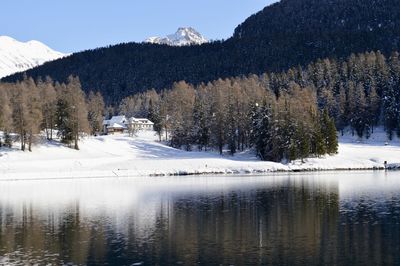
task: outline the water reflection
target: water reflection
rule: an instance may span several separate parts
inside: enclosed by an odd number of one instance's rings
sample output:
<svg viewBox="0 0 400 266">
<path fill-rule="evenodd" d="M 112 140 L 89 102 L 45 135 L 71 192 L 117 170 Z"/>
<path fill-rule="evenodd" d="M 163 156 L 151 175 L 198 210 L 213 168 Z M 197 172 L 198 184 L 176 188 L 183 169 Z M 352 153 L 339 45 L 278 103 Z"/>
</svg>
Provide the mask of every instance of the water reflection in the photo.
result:
<svg viewBox="0 0 400 266">
<path fill-rule="evenodd" d="M 44 181 L 0 182 L 0 263 L 21 265 L 32 264 L 119 265 L 196 265 L 267 265 L 284 264 L 288 265 L 353 264 L 363 265 L 400 264 L 400 173 L 338 173 L 295 175 L 281 175 L 261 177 L 204 177 L 182 178 L 104 179 Z"/>
</svg>

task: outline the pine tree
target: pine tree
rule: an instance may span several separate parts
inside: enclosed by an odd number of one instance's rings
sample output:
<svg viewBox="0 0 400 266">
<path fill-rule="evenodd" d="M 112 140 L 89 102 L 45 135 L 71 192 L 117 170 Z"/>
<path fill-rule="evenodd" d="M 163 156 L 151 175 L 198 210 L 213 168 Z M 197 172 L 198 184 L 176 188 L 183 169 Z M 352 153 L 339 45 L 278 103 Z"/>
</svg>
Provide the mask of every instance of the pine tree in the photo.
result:
<svg viewBox="0 0 400 266">
<path fill-rule="evenodd" d="M 160 109 L 155 106 L 154 105 L 152 100 L 150 100 L 149 104 L 148 119 L 154 123 L 154 128 L 153 128 L 159 137 L 159 141 L 161 141 L 162 131 L 163 128 L 162 121 L 159 110 Z"/>
<path fill-rule="evenodd" d="M 66 85 L 60 85 L 60 93 L 57 102 L 56 114 L 57 120 L 56 124 L 57 124 L 58 133 L 57 133 L 60 138 L 61 138 L 61 142 L 65 144 L 70 145 L 74 139 L 73 136 L 73 130 L 71 120 L 72 122 L 71 111 L 70 112 L 71 107 L 70 104 L 67 98 L 67 90 L 65 86 Z"/>
<path fill-rule="evenodd" d="M 297 159 L 299 155 L 298 154 L 298 150 L 297 148 L 298 144 L 297 144 L 295 139 L 292 139 L 290 144 L 289 151 L 289 160 L 292 161 L 296 160 Z"/>
<path fill-rule="evenodd" d="M 300 127 L 298 132 L 299 144 L 299 156 L 302 161 L 303 163 L 304 161 L 304 159 L 310 155 L 310 138 L 306 133 L 303 127 Z"/>
<path fill-rule="evenodd" d="M 204 149 L 206 150 L 209 145 L 210 139 L 210 127 L 209 118 L 207 114 L 206 105 L 204 101 L 201 96 L 197 94 L 194 107 L 193 114 L 193 131 L 192 133 L 193 137 L 193 141 L 197 144 L 200 151 Z"/>
<path fill-rule="evenodd" d="M 328 118 L 327 128 L 326 145 L 326 150 L 328 154 L 336 154 L 338 151 L 338 143 L 337 132 L 334 119 L 330 118 Z"/>
<path fill-rule="evenodd" d="M 344 134 L 344 128 L 348 125 L 347 116 L 348 114 L 347 109 L 348 108 L 347 106 L 346 93 L 343 85 L 341 84 L 340 86 L 339 93 L 337 97 L 338 107 L 337 126 L 339 130 L 340 130 L 342 135 Z"/>
<path fill-rule="evenodd" d="M 370 91 L 368 97 L 368 124 L 370 125 L 372 134 L 374 132 L 374 128 L 377 124 L 379 122 L 380 114 L 380 108 L 381 102 L 380 98 L 377 93 L 376 89 L 376 85 L 373 83 L 371 86 Z"/>
<path fill-rule="evenodd" d="M 263 160 L 273 160 L 272 153 L 271 155 L 272 147 L 272 114 L 270 106 L 269 107 L 267 103 L 263 103 L 261 107 L 257 102 L 253 107 L 252 116 L 252 140 L 255 146 L 258 156 Z"/>
<path fill-rule="evenodd" d="M 74 144 L 74 149 L 79 150 L 78 142 L 81 134 L 90 132 L 89 131 L 88 112 L 84 94 L 81 88 L 81 85 L 79 79 L 71 76 L 68 80 L 68 84 L 66 86 L 62 86 L 62 91 L 58 100 L 57 107 L 57 115 L 58 119 L 57 123 L 58 129 L 58 133 L 62 140 L 62 142 L 68 145 Z"/>
<path fill-rule="evenodd" d="M 385 90 L 384 93 L 383 103 L 384 115 L 384 123 L 387 134 L 390 141 L 393 137 L 393 133 L 395 130 L 397 126 L 399 111 L 397 98 L 398 100 L 398 93 L 395 87 L 395 82 L 391 76 L 388 86 Z"/>
<path fill-rule="evenodd" d="M 362 138 L 365 132 L 369 130 L 369 126 L 367 120 L 368 116 L 367 109 L 365 93 L 363 84 L 359 83 L 356 87 L 355 89 L 355 93 L 354 97 L 356 101 L 354 105 L 351 122 L 352 127 L 356 130 L 357 134 L 360 138 Z"/>
<path fill-rule="evenodd" d="M 324 137 L 320 127 L 317 127 L 315 131 L 314 139 L 315 151 L 317 156 L 319 157 L 326 154 L 327 152 L 326 145 L 326 141 L 325 137 Z"/>
</svg>

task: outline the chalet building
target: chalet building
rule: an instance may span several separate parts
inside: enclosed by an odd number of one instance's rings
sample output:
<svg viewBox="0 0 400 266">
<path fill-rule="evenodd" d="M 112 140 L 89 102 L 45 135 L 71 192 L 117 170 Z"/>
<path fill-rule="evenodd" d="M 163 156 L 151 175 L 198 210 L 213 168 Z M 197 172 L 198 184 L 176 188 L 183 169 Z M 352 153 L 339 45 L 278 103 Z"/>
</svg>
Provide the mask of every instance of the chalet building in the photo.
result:
<svg viewBox="0 0 400 266">
<path fill-rule="evenodd" d="M 126 116 L 114 116 L 109 120 L 104 120 L 103 123 L 103 133 L 106 134 L 116 134 L 132 132 L 144 130 L 153 130 L 154 126 L 153 122 L 147 119 L 143 118 L 134 118 L 134 117 L 127 119 Z"/>
<path fill-rule="evenodd" d="M 128 130 L 127 124 L 128 126 L 128 121 L 126 117 L 124 116 L 114 116 L 109 120 L 104 120 L 103 123 L 103 132 L 106 134 L 114 134 L 123 133 Z"/>
<path fill-rule="evenodd" d="M 147 119 L 141 118 L 135 118 L 133 117 L 129 119 L 129 127 L 136 131 L 139 130 L 153 130 L 154 128 L 154 123 Z"/>
</svg>

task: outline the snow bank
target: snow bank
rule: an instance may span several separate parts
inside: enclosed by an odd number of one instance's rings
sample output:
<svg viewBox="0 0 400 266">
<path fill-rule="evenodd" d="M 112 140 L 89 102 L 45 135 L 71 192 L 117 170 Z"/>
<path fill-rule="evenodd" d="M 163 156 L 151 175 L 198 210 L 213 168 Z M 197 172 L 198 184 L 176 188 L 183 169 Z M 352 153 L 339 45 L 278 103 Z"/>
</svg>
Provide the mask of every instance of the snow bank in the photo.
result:
<svg viewBox="0 0 400 266">
<path fill-rule="evenodd" d="M 82 178 L 145 176 L 202 175 L 227 174 L 260 174 L 272 172 L 295 171 L 350 170 L 383 169 L 385 160 L 390 165 L 400 165 L 400 143 L 397 139 L 390 143 L 378 132 L 368 141 L 347 135 L 340 139 L 339 155 L 320 158 L 311 158 L 302 163 L 298 161 L 288 164 L 258 161 L 251 153 L 245 153 L 234 156 L 223 156 L 210 152 L 188 152 L 174 149 L 156 141 L 157 137 L 151 132 L 141 132 L 138 137 L 132 138 L 125 135 L 105 136 L 86 138 L 80 144 L 80 151 L 67 148 L 57 142 L 45 142 L 35 147 L 32 153 L 15 150 L 0 150 L 0 179 L 4 180 Z"/>
</svg>

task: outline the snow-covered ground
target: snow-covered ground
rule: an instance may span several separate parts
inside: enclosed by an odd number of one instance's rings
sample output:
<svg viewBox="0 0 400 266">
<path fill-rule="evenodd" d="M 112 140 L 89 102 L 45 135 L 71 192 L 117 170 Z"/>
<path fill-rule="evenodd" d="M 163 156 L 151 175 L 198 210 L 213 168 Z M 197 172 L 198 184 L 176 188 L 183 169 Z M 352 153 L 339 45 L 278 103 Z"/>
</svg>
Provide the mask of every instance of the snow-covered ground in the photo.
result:
<svg viewBox="0 0 400 266">
<path fill-rule="evenodd" d="M 396 139 L 388 144 L 383 130 L 378 130 L 370 139 L 361 141 L 349 134 L 340 138 L 339 155 L 308 159 L 304 163 L 298 162 L 287 164 L 260 161 L 250 152 L 239 154 L 233 157 L 228 155 L 221 156 L 212 152 L 188 152 L 174 149 L 156 141 L 157 137 L 151 132 L 143 132 L 133 138 L 123 135 L 92 137 L 82 140 L 80 144 L 80 151 L 67 148 L 57 142 L 46 142 L 35 146 L 33 153 L 14 150 L 0 150 L 0 179 L 6 180 L 29 179 L 107 177 L 175 175 L 184 174 L 217 174 L 248 173 L 261 173 L 281 171 L 300 171 L 367 169 L 382 168 L 385 160 L 390 164 L 400 163 L 400 141 Z"/>
</svg>

